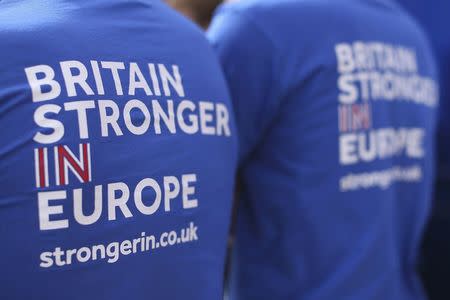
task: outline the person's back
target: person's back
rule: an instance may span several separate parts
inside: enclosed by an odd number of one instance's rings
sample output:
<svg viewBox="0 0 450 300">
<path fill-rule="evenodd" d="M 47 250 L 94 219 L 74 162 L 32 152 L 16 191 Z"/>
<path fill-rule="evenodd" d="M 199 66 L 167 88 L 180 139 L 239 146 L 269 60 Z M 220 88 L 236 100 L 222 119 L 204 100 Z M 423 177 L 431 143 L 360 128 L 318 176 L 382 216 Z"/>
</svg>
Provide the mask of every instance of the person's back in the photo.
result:
<svg viewBox="0 0 450 300">
<path fill-rule="evenodd" d="M 0 253 L 0 299 L 222 299 L 223 269 L 237 153 L 234 123 L 227 89 L 217 61 L 202 33 L 160 1 L 90 0 L 75 1 L 47 0 L 13 1 L 0 1 L 0 33 L 2 59 L 0 63 L 0 120 L 2 143 L 0 150 L 0 234 L 2 239 Z"/>
<path fill-rule="evenodd" d="M 291 0 L 247 0 L 224 6 L 217 13 L 208 34 L 220 57 L 229 83 L 240 136 L 242 186 L 236 231 L 236 242 L 232 258 L 231 299 L 331 299 L 378 300 L 423 299 L 423 291 L 415 271 L 418 245 L 429 211 L 433 168 L 432 163 L 435 110 L 438 100 L 434 63 L 422 32 L 395 4 L 384 0 L 297 1 Z"/>
</svg>

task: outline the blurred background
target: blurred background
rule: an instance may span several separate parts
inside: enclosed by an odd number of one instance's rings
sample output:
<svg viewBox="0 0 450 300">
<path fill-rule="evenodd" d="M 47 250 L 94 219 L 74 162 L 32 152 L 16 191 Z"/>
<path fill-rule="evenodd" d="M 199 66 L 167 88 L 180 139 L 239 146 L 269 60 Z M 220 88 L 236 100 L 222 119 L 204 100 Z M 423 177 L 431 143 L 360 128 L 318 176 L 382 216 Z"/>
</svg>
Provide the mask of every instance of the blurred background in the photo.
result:
<svg viewBox="0 0 450 300">
<path fill-rule="evenodd" d="M 200 26 L 205 29 L 208 27 L 214 11 L 219 4 L 224 1 L 220 0 L 166 0 L 167 3 L 195 22 Z"/>
</svg>

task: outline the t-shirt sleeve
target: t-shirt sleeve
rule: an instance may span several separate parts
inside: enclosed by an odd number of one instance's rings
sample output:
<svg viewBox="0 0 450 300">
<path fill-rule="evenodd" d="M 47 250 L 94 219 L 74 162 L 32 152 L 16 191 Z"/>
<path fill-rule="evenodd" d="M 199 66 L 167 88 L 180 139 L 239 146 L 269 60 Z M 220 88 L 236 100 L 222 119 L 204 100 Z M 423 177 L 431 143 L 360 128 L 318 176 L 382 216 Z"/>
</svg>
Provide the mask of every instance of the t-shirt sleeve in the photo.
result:
<svg viewBox="0 0 450 300">
<path fill-rule="evenodd" d="M 230 90 L 239 134 L 240 150 L 240 161 L 245 160 L 248 154 L 252 152 L 270 126 L 275 114 L 277 94 L 276 63 L 277 58 L 273 42 L 260 26 L 255 23 L 242 13 L 233 11 L 220 11 L 215 17 L 207 33 L 209 39 L 216 51 L 223 68 Z"/>
</svg>

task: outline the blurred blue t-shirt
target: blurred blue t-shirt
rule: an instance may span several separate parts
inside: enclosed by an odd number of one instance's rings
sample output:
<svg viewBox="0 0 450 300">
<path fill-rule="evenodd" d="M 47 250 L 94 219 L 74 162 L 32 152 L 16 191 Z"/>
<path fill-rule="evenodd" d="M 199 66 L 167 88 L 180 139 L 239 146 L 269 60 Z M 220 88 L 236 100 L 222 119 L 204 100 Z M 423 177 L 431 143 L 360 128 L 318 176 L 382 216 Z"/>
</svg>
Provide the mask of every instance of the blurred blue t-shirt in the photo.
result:
<svg viewBox="0 0 450 300">
<path fill-rule="evenodd" d="M 437 167 L 438 175 L 438 179 L 443 181 L 450 185 L 450 89 L 450 36 L 447 31 L 450 25 L 449 15 L 450 9 L 450 2 L 438 0 L 434 1 L 424 0 L 397 0 L 421 24 L 429 36 L 438 63 L 438 67 L 440 75 L 440 99 L 439 120 L 437 146 L 438 157 L 437 158 L 438 163 Z M 449 200 L 450 193 L 440 196 L 440 200 Z M 450 208 L 450 203 L 445 206 Z"/>
<path fill-rule="evenodd" d="M 432 0 L 398 0 L 425 29 L 429 36 L 437 59 L 440 76 L 440 98 L 439 121 L 437 139 L 437 155 L 436 159 L 437 167 L 437 177 L 435 183 L 434 206 L 432 219 L 429 223 L 423 245 L 423 252 L 421 269 L 430 299 L 450 299 L 450 287 L 448 283 L 450 276 L 450 178 L 450 37 L 448 33 L 450 25 L 450 1 Z"/>
<path fill-rule="evenodd" d="M 237 153 L 236 131 L 229 96 L 219 64 L 202 32 L 158 0 L 142 1 L 108 0 L 39 0 L 21 1 L 5 0 L 0 2 L 0 122 L 2 142 L 0 146 L 0 299 L 218 299 L 222 298 L 223 270 Z"/>
<path fill-rule="evenodd" d="M 240 139 L 240 174 L 242 181 L 231 276 L 231 299 L 280 299 L 327 300 L 331 299 L 374 300 L 384 299 L 399 300 L 424 299 L 423 291 L 416 272 L 417 250 L 430 207 L 433 177 L 433 146 L 438 89 L 434 61 L 423 32 L 396 4 L 383 0 L 310 0 L 249 0 L 233 2 L 219 9 L 207 34 L 221 60 L 231 91 Z"/>
</svg>

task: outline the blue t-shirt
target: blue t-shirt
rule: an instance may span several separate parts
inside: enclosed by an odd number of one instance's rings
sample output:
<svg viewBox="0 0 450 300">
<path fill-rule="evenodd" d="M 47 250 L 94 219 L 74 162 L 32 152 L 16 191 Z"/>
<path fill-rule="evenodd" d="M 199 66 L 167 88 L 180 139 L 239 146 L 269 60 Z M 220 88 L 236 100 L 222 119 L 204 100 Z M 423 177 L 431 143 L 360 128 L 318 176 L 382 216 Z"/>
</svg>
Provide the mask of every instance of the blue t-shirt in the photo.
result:
<svg viewBox="0 0 450 300">
<path fill-rule="evenodd" d="M 231 274 L 231 299 L 291 299 L 314 300 L 344 299 L 361 300 L 407 300 L 424 298 L 422 287 L 415 272 L 418 246 L 429 213 L 433 172 L 433 141 L 438 91 L 434 62 L 422 30 L 391 1 L 379 0 L 304 0 L 248 0 L 227 4 L 217 12 L 208 34 L 219 55 L 230 87 L 239 133 L 242 188 L 240 199 Z"/>
<path fill-rule="evenodd" d="M 450 2 L 438 0 L 437 1 L 417 0 L 398 0 L 399 3 L 413 15 L 424 28 L 429 36 L 438 62 L 438 67 L 440 75 L 440 110 L 439 117 L 438 138 L 437 142 L 438 146 L 438 175 L 440 179 L 450 183 L 450 86 L 450 37 L 448 30 L 450 23 L 448 16 L 450 9 Z"/>
<path fill-rule="evenodd" d="M 108 0 L 41 0 L 19 1 L 0 1 L 0 122 L 2 142 L 0 146 L 0 299 L 221 299 L 223 270 L 237 153 L 236 131 L 227 88 L 217 60 L 202 32 L 158 0 L 142 1 Z"/>
</svg>

